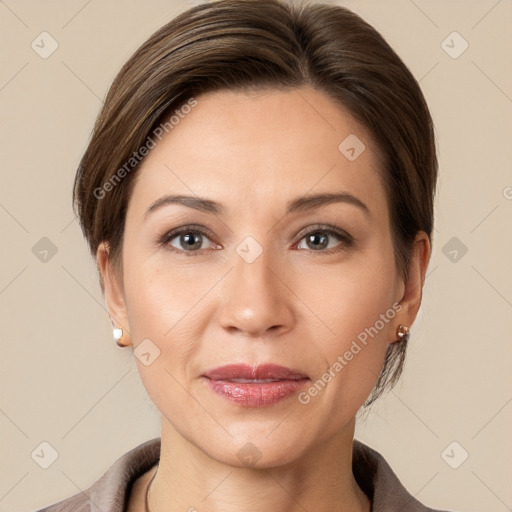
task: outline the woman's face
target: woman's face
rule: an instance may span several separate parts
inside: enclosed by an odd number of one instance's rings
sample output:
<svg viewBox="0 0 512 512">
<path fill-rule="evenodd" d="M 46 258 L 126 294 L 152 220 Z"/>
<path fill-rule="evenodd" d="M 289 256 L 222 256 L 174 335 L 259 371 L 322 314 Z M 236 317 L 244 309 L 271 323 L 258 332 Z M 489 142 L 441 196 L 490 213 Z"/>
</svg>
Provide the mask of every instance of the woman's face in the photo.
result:
<svg viewBox="0 0 512 512">
<path fill-rule="evenodd" d="M 321 92 L 306 87 L 288 92 L 269 91 L 247 94 L 225 91 L 199 96 L 195 105 L 150 152 L 140 168 L 127 211 L 123 247 L 123 274 L 118 289 L 107 281 L 106 296 L 111 312 L 130 334 L 143 384 L 165 421 L 190 442 L 215 459 L 241 466 L 244 453 L 253 451 L 261 466 L 290 462 L 347 428 L 374 386 L 389 343 L 397 340 L 396 327 L 413 319 L 409 310 L 398 305 L 406 288 L 395 269 L 388 208 L 373 143 L 365 129 Z M 298 383 L 284 373 L 282 384 L 233 382 L 236 372 L 223 383 L 204 376 L 212 369 L 232 364 L 285 366 L 306 377 Z M 188 196 L 181 202 L 161 201 L 168 196 Z M 325 194 L 341 194 L 341 200 L 323 201 Z"/>
</svg>

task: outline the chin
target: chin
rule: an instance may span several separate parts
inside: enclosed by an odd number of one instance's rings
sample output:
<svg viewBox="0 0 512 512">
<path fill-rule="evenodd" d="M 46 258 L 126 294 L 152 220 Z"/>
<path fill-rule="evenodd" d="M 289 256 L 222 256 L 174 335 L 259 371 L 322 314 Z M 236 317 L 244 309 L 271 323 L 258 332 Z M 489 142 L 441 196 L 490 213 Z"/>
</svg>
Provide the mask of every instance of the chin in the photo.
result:
<svg viewBox="0 0 512 512">
<path fill-rule="evenodd" d="M 295 429 L 295 436 L 289 429 L 278 432 L 275 421 L 272 427 L 258 433 L 251 431 L 245 423 L 244 432 L 239 435 L 235 435 L 227 441 L 223 439 L 212 439 L 205 447 L 197 446 L 215 460 L 234 467 L 245 468 L 266 469 L 283 466 L 300 458 L 308 449 L 306 441 L 300 439 Z M 201 444 L 205 444 L 203 439 Z M 211 447 L 215 447 L 212 451 Z"/>
</svg>

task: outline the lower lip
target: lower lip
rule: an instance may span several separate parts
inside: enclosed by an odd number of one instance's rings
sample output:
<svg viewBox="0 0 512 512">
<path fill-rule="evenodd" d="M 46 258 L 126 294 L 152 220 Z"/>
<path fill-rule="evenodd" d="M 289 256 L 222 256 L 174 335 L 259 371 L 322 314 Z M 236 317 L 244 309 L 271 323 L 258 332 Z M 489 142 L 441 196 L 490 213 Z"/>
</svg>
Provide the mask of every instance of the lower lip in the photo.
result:
<svg viewBox="0 0 512 512">
<path fill-rule="evenodd" d="M 223 397 L 239 405 L 250 407 L 261 407 L 270 406 L 291 395 L 303 387 L 309 380 L 307 377 L 299 380 L 282 380 L 274 382 L 262 383 L 243 383 L 219 380 L 214 380 L 206 378 L 206 382 L 213 391 Z"/>
</svg>

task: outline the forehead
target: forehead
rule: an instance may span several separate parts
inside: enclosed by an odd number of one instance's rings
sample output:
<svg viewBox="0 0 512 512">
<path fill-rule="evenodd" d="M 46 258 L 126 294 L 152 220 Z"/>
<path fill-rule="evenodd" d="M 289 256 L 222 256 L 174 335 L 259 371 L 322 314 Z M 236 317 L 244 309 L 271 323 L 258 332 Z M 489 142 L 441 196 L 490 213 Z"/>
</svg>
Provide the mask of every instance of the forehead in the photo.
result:
<svg viewBox="0 0 512 512">
<path fill-rule="evenodd" d="M 379 156 L 369 132 L 352 116 L 323 93 L 308 87 L 286 91 L 274 90 L 262 90 L 251 92 L 220 91 L 196 97 L 197 105 L 173 117 L 173 124 L 156 143 L 138 170 L 130 208 L 139 210 L 164 193 L 180 193 L 211 198 L 227 204 L 233 209 L 255 208 L 259 205 L 280 208 L 292 198 L 310 193 L 348 191 L 378 209 L 385 206 L 379 167 Z"/>
</svg>

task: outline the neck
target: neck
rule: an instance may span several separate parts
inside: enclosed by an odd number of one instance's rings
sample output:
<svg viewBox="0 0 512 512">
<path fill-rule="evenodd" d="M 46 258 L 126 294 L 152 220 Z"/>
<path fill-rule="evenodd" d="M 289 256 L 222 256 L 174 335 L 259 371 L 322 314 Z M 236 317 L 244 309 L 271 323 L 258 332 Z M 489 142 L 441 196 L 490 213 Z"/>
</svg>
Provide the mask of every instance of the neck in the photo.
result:
<svg viewBox="0 0 512 512">
<path fill-rule="evenodd" d="M 318 512 L 346 511 L 351 512 L 370 512 L 370 501 L 357 484 L 352 471 L 352 450 L 355 419 L 350 422 L 345 429 L 295 460 L 286 464 L 263 468 L 249 467 L 239 467 L 214 459 L 184 438 L 166 419 L 162 417 L 161 451 L 158 468 L 151 486 L 150 501 L 150 512 L 200 512 L 206 510 L 210 512 L 260 511 L 266 509 L 275 512 L 302 512 L 309 509 Z"/>
</svg>

